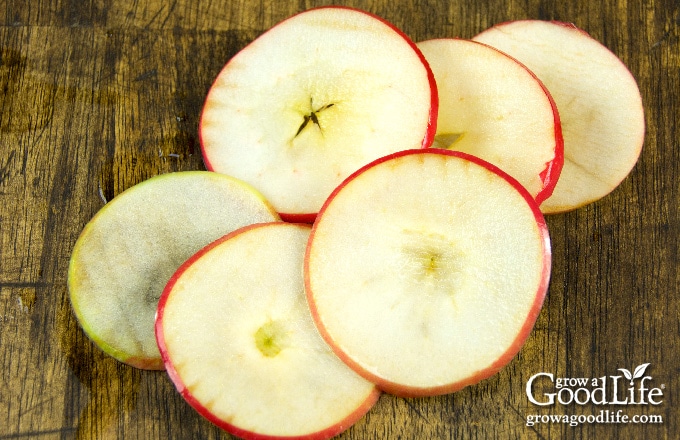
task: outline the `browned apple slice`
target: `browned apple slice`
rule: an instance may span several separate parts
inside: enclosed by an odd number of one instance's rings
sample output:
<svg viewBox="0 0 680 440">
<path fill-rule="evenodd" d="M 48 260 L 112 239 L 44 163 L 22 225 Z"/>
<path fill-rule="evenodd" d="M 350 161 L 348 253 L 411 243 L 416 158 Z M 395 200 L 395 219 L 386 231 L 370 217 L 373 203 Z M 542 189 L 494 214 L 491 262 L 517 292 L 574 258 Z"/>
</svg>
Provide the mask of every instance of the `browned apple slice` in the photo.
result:
<svg viewBox="0 0 680 440">
<path fill-rule="evenodd" d="M 275 221 L 279 217 L 265 199 L 249 185 L 230 177 L 205 171 L 188 171 L 159 175 L 134 186 L 119 194 L 103 207 L 84 228 L 74 247 L 69 267 L 68 282 L 71 304 L 81 327 L 97 346 L 118 360 L 139 368 L 150 369 L 163 369 L 164 365 L 157 347 L 154 332 L 154 318 L 159 298 L 167 281 L 181 263 L 202 247 L 223 235 L 240 227 L 254 223 Z"/>
</svg>

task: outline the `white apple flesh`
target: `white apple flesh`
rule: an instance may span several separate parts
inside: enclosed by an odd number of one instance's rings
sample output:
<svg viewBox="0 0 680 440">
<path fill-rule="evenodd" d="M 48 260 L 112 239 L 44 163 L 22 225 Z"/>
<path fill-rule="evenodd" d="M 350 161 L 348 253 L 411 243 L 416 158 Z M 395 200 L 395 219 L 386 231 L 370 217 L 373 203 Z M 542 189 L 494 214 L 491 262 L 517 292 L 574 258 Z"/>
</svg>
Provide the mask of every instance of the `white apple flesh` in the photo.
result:
<svg viewBox="0 0 680 440">
<path fill-rule="evenodd" d="M 511 57 L 489 46 L 468 40 L 448 38 L 419 41 L 418 46 L 428 62 L 437 82 L 439 97 L 439 107 L 436 136 L 433 146 L 469 153 L 494 164 L 515 178 L 529 191 L 539 204 L 551 194 L 558 180 L 563 162 L 563 142 L 559 116 L 554 102 L 548 91 L 532 72 Z"/>
<path fill-rule="evenodd" d="M 328 195 L 349 174 L 372 160 L 395 151 L 429 146 L 434 135 L 437 110 L 436 83 L 426 62 L 414 43 L 394 26 L 369 13 L 345 7 L 321 7 L 302 12 L 278 24 L 260 36 L 233 57 L 218 75 L 205 100 L 199 130 L 204 162 L 209 170 L 229 174 L 252 184 L 272 203 L 284 220 L 311 222 Z"/>
<path fill-rule="evenodd" d="M 376 386 L 358 375 L 337 358 L 318 333 L 313 323 L 305 297 L 302 271 L 304 254 L 310 230 L 309 225 L 278 222 L 245 227 L 218 240 L 197 253 L 181 266 L 168 284 L 160 300 L 156 324 L 158 343 L 170 377 L 182 395 L 199 413 L 226 431 L 246 439 L 293 438 L 322 439 L 339 434 L 361 418 L 376 402 L 380 394 Z"/>
<path fill-rule="evenodd" d="M 520 349 L 528 336 L 540 311 L 548 286 L 551 257 L 547 227 L 535 200 L 518 182 L 494 166 L 466 153 L 447 150 L 426 149 L 397 153 L 373 162 L 351 176 L 332 194 L 320 212 L 311 234 L 305 258 L 306 290 L 313 316 L 320 332 L 339 357 L 359 373 L 385 391 L 399 396 L 426 396 L 452 392 L 491 376 L 511 360 Z"/>
<path fill-rule="evenodd" d="M 69 265 L 68 282 L 70 299 L 75 315 L 84 331 L 98 347 L 121 362 L 143 369 L 163 369 L 164 365 L 157 346 L 154 331 L 154 319 L 159 298 L 165 285 L 178 266 L 202 247 L 225 234 L 248 224 L 279 220 L 276 212 L 251 186 L 230 177 L 205 171 L 188 171 L 159 175 L 127 189 L 112 199 L 88 222 L 75 244 Z"/>
<path fill-rule="evenodd" d="M 642 101 L 636 81 L 622 61 L 606 47 L 582 30 L 571 24 L 536 20 L 521 20 L 497 25 L 477 35 L 472 39 L 491 45 L 519 60 L 535 73 L 550 91 L 557 105 L 561 120 L 564 139 L 564 167 L 552 195 L 541 206 L 543 213 L 556 213 L 569 211 L 599 200 L 615 189 L 632 170 L 638 159 L 644 142 L 645 122 Z"/>
</svg>

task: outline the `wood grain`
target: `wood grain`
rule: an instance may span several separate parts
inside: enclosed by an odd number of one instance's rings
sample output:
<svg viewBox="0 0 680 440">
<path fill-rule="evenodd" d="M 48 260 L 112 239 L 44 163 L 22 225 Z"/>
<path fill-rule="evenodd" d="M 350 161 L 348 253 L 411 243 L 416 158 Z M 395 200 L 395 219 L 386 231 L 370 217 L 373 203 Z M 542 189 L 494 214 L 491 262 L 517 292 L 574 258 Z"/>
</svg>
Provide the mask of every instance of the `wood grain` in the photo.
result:
<svg viewBox="0 0 680 440">
<path fill-rule="evenodd" d="M 207 90 L 226 60 L 271 25 L 299 11 L 331 2 L 316 1 L 276 2 L 271 0 L 222 2 L 127 0 L 118 2 L 61 0 L 0 0 L 0 439 L 27 438 L 111 438 L 206 439 L 229 438 L 185 405 L 163 372 L 140 371 L 115 362 L 95 348 L 80 329 L 70 309 L 65 276 L 72 247 L 83 226 L 105 202 L 132 185 L 159 173 L 203 168 L 197 137 L 198 115 Z M 648 129 L 642 156 L 630 176 L 608 197 L 573 212 L 548 217 L 553 249 L 553 271 L 549 294 L 531 337 L 516 359 L 496 376 L 452 395 L 424 399 L 405 399 L 383 395 L 374 409 L 343 435 L 346 439 L 553 438 L 648 438 L 671 439 L 680 437 L 680 385 L 680 280 L 678 252 L 680 189 L 680 149 L 677 126 L 680 114 L 680 4 L 677 0 L 580 1 L 497 0 L 493 1 L 376 0 L 337 2 L 371 11 L 396 24 L 415 40 L 449 36 L 470 37 L 496 23 L 523 17 L 574 22 L 619 55 L 640 83 Z M 571 405 L 541 408 L 529 403 L 524 388 L 530 375 L 546 371 L 561 377 L 599 377 L 648 362 L 655 386 L 664 385 L 663 403 L 657 406 L 609 407 Z M 596 414 L 602 409 L 664 415 L 662 424 L 586 424 L 574 427 L 560 423 L 525 426 L 529 414 Z"/>
</svg>

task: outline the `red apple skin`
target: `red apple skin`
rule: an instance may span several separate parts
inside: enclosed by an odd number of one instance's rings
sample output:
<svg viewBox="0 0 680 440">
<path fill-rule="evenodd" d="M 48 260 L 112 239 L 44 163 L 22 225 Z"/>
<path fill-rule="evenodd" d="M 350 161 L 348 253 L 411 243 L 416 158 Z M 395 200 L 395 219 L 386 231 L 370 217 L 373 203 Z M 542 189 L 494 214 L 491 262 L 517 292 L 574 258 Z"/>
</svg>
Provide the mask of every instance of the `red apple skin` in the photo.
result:
<svg viewBox="0 0 680 440">
<path fill-rule="evenodd" d="M 588 32 L 583 29 L 578 27 L 574 23 L 557 20 L 548 20 L 548 22 L 578 31 L 592 38 L 592 37 Z M 497 23 L 491 27 L 486 29 L 478 34 L 483 33 L 488 30 L 494 29 L 498 27 L 501 27 L 508 24 L 521 22 L 526 21 L 534 21 L 534 19 L 525 19 L 521 20 L 510 20 Z"/>
<path fill-rule="evenodd" d="M 583 29 L 580 28 L 573 23 L 566 22 L 555 20 L 551 20 L 552 23 L 569 28 L 582 33 L 583 34 L 591 38 L 593 37 L 588 33 L 588 32 Z"/>
<path fill-rule="evenodd" d="M 559 112 L 556 103 L 548 89 L 540 79 L 526 66 L 518 60 L 506 54 L 505 55 L 511 58 L 521 65 L 540 85 L 548 99 L 554 115 L 555 143 L 554 150 L 555 154 L 552 160 L 546 163 L 546 167 L 539 175 L 544 185 L 543 189 L 534 198 L 538 205 L 551 196 L 558 181 L 564 164 L 564 142 Z M 498 50 L 492 47 L 487 45 L 493 49 Z"/>
<path fill-rule="evenodd" d="M 523 197 L 533 212 L 543 244 L 543 263 L 541 277 L 532 306 L 522 327 L 510 347 L 493 364 L 464 380 L 435 387 L 411 387 L 391 382 L 368 371 L 342 351 L 325 328 L 315 304 L 308 270 L 311 245 L 317 227 L 312 226 L 305 257 L 304 266 L 305 290 L 313 319 L 322 337 L 342 361 L 364 378 L 374 383 L 383 391 L 396 396 L 409 398 L 433 396 L 456 392 L 467 386 L 473 385 L 496 374 L 515 357 L 523 346 L 531 332 L 541 310 L 549 285 L 552 255 L 548 228 L 543 215 L 536 201 L 518 181 L 494 165 L 469 154 L 457 151 L 434 148 L 423 150 L 405 150 L 382 157 L 362 167 L 346 179 L 336 188 L 320 209 L 320 217 L 337 193 L 351 181 L 365 170 L 386 161 L 399 157 L 414 154 L 440 154 L 460 157 L 482 166 L 498 174 L 509 182 Z"/>
<path fill-rule="evenodd" d="M 470 40 L 469 41 L 479 44 L 501 53 L 518 63 L 538 83 L 548 99 L 554 116 L 555 143 L 554 150 L 554 156 L 552 160 L 546 163 L 546 168 L 538 175 L 543 183 L 543 188 L 534 198 L 539 205 L 552 194 L 560 175 L 564 162 L 564 142 L 559 114 L 556 104 L 550 92 L 541 80 L 525 65 L 515 58 L 503 52 L 496 48 L 481 42 Z"/>
<path fill-rule="evenodd" d="M 388 26 L 404 39 L 415 52 L 425 68 L 431 92 L 431 106 L 425 133 L 422 141 L 421 148 L 427 148 L 431 146 L 434 140 L 436 132 L 436 128 L 439 106 L 439 100 L 436 82 L 432 71 L 424 56 L 417 46 L 406 34 L 393 24 L 382 18 L 369 12 L 360 9 L 347 6 L 332 5 L 312 8 L 294 15 L 284 21 L 303 13 L 318 9 L 333 8 L 351 10 L 363 13 L 376 19 Z M 313 223 L 318 213 L 293 213 L 277 212 L 283 221 L 297 223 Z M 205 167 L 209 171 L 215 171 L 207 155 L 201 131 L 202 123 L 202 119 L 204 112 L 202 111 L 199 120 L 199 131 L 198 135 Z M 213 89 L 216 79 L 208 92 L 208 97 Z M 230 61 L 223 68 L 223 70 L 229 67 Z"/>
<path fill-rule="evenodd" d="M 595 41 L 601 45 L 602 43 L 593 37 L 590 33 L 571 22 L 567 22 L 556 20 L 547 20 L 547 22 L 563 27 L 571 31 L 579 33 Z M 597 198 L 592 200 L 585 200 L 577 205 L 566 206 L 546 212 L 546 214 L 556 214 L 569 212 L 583 207 L 598 200 Z M 517 23 L 538 21 L 534 19 L 523 19 L 521 20 L 515 20 L 500 22 L 478 34 L 481 35 L 488 31 L 490 31 L 506 25 Z M 638 142 L 640 150 L 640 152 L 642 147 L 644 138 L 644 130 L 640 135 L 641 137 Z M 611 188 L 610 192 L 614 190 L 621 182 L 620 180 L 618 183 Z M 626 71 L 630 72 L 627 66 L 620 61 Z M 541 200 L 545 200 L 550 196 L 548 195 Z M 612 52 L 607 48 L 605 47 L 606 50 Z"/>
<path fill-rule="evenodd" d="M 413 40 L 400 29 L 392 23 L 379 16 L 360 9 L 347 6 L 332 5 L 313 8 L 309 10 L 328 8 L 334 8 L 352 10 L 363 13 L 374 18 L 388 26 L 405 40 L 414 51 L 424 66 L 426 71 L 431 93 L 431 104 L 428 122 L 421 146 L 421 148 L 427 148 L 432 145 L 436 132 L 436 126 L 439 107 L 439 100 L 437 86 L 433 73 L 427 61 L 422 53 Z"/>
<path fill-rule="evenodd" d="M 157 341 L 166 372 L 180 394 L 192 408 L 213 424 L 231 434 L 247 440 L 322 440 L 331 438 L 345 431 L 363 417 L 374 405 L 378 400 L 382 393 L 377 386 L 363 403 L 352 413 L 335 425 L 324 430 L 300 436 L 275 436 L 259 434 L 244 430 L 217 417 L 196 399 L 185 385 L 170 360 L 162 326 L 164 309 L 169 295 L 178 279 L 192 264 L 206 253 L 223 242 L 250 229 L 260 227 L 269 223 L 261 223 L 245 226 L 230 233 L 205 246 L 181 265 L 169 280 L 160 297 L 155 322 L 155 332 Z M 308 223 L 303 226 L 309 227 Z"/>
<path fill-rule="evenodd" d="M 317 213 L 278 213 L 279 217 L 285 222 L 294 223 L 309 224 L 313 224 L 317 216 Z"/>
<path fill-rule="evenodd" d="M 362 405 L 356 409 L 356 411 L 335 425 L 324 430 L 299 436 L 276 436 L 260 434 L 244 430 L 216 417 L 198 402 L 189 394 L 183 395 L 187 402 L 200 414 L 221 429 L 233 435 L 246 440 L 325 440 L 336 436 L 345 431 L 365 415 L 373 406 L 382 394 L 380 390 L 376 387 L 373 393 L 369 395 Z"/>
</svg>

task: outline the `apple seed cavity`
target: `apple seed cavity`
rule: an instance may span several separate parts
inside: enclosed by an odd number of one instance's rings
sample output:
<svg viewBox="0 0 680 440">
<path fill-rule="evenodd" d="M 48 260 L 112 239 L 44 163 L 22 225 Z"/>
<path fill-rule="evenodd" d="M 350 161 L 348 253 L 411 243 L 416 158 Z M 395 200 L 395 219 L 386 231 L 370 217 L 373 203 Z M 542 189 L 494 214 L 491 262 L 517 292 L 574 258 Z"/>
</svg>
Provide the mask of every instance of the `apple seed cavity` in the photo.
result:
<svg viewBox="0 0 680 440">
<path fill-rule="evenodd" d="M 304 115 L 302 123 L 296 133 L 295 137 L 299 136 L 302 131 L 306 128 L 310 121 L 319 128 L 319 130 L 323 133 L 317 114 L 324 110 L 333 106 L 335 104 L 332 103 L 325 105 L 316 110 L 312 110 L 308 115 Z M 310 98 L 310 107 L 313 108 L 313 98 Z"/>
<path fill-rule="evenodd" d="M 254 334 L 255 343 L 258 350 L 266 357 L 276 357 L 286 345 L 286 330 L 284 324 L 279 321 L 270 320 L 261 326 Z"/>
<path fill-rule="evenodd" d="M 404 270 L 400 272 L 409 279 L 415 280 L 420 284 L 429 287 L 428 291 L 435 292 L 443 292 L 449 296 L 456 291 L 462 271 L 462 266 L 461 262 L 463 255 L 451 240 L 441 234 L 410 230 L 406 229 L 404 235 L 406 243 L 403 245 L 402 252 L 405 259 Z"/>
</svg>

